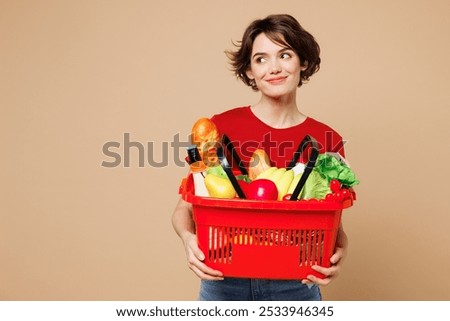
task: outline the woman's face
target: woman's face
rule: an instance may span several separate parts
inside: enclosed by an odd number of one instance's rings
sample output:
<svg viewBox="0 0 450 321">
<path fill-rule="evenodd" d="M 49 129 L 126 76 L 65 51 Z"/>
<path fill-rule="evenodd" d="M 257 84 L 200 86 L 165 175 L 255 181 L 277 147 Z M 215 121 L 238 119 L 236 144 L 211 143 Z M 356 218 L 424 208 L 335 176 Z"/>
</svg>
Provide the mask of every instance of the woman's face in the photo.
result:
<svg viewBox="0 0 450 321">
<path fill-rule="evenodd" d="M 274 98 L 278 98 L 282 96 L 295 93 L 300 80 L 300 72 L 306 68 L 300 65 L 300 59 L 296 53 L 291 49 L 285 46 L 281 46 L 275 43 L 262 32 L 255 38 L 252 49 L 250 69 L 247 71 L 247 75 L 250 79 L 254 79 L 258 88 L 262 94 Z"/>
</svg>

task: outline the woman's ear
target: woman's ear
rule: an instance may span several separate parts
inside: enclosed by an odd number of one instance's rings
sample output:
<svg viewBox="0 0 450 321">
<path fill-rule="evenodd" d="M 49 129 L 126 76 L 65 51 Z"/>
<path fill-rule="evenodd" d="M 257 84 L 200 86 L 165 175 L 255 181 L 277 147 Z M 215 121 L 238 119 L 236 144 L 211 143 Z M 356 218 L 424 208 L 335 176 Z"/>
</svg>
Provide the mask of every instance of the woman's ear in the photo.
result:
<svg viewBox="0 0 450 321">
<path fill-rule="evenodd" d="M 300 68 L 301 66 L 301 71 L 305 71 L 308 67 L 308 61 L 305 61 L 302 63 L 301 64 Z"/>
<path fill-rule="evenodd" d="M 254 77 L 252 72 L 251 69 L 248 69 L 246 72 L 247 77 L 252 80 L 254 80 Z"/>
</svg>

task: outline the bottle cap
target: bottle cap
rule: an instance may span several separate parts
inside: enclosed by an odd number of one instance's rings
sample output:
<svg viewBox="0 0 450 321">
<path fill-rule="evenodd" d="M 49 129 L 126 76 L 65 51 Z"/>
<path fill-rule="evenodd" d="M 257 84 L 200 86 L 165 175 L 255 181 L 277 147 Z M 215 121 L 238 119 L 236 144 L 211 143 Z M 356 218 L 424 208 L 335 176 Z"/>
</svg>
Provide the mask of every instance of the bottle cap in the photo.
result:
<svg viewBox="0 0 450 321">
<path fill-rule="evenodd" d="M 202 161 L 198 161 L 191 164 L 190 165 L 190 170 L 193 172 L 201 172 L 207 169 L 207 168 L 206 164 Z"/>
</svg>

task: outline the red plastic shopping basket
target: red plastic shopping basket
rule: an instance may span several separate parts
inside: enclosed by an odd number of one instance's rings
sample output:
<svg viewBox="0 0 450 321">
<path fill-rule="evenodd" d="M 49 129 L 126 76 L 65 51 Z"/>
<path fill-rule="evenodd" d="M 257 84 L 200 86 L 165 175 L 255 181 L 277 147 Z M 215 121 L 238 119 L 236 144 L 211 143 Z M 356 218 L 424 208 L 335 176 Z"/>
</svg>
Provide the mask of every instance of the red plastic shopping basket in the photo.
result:
<svg viewBox="0 0 450 321">
<path fill-rule="evenodd" d="M 193 205 L 193 212 L 199 246 L 206 256 L 204 263 L 210 267 L 221 271 L 224 276 L 233 277 L 263 278 L 274 279 L 302 279 L 311 274 L 320 277 L 324 276 L 311 269 L 312 265 L 330 266 L 330 258 L 334 251 L 337 232 L 340 222 L 342 210 L 352 205 L 352 200 L 348 199 L 342 203 L 313 201 L 260 201 L 236 199 L 220 199 L 194 196 L 192 175 L 184 179 L 181 188 L 182 197 Z"/>
<path fill-rule="evenodd" d="M 232 199 L 223 199 L 195 196 L 194 191 L 194 184 L 192 174 L 183 179 L 180 190 L 183 199 L 193 205 L 193 217 L 195 222 L 199 248 L 205 253 L 204 263 L 209 267 L 219 270 L 227 277 L 278 279 L 302 279 L 311 274 L 322 278 L 325 276 L 311 269 L 311 265 L 330 266 L 330 258 L 334 252 L 338 228 L 340 223 L 342 210 L 353 205 L 352 197 L 341 202 L 312 200 L 290 201 L 265 201 L 236 198 Z"/>
</svg>

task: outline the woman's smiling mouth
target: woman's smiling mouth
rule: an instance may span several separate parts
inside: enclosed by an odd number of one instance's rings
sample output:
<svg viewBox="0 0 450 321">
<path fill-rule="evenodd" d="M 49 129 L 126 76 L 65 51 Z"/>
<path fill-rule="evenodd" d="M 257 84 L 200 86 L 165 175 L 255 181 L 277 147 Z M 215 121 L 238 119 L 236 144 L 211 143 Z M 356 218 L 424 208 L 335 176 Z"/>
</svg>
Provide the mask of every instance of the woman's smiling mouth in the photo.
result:
<svg viewBox="0 0 450 321">
<path fill-rule="evenodd" d="M 278 84 L 282 83 L 286 80 L 287 76 L 282 76 L 284 77 L 276 77 L 267 79 L 266 81 L 270 83 L 271 84 Z"/>
</svg>

